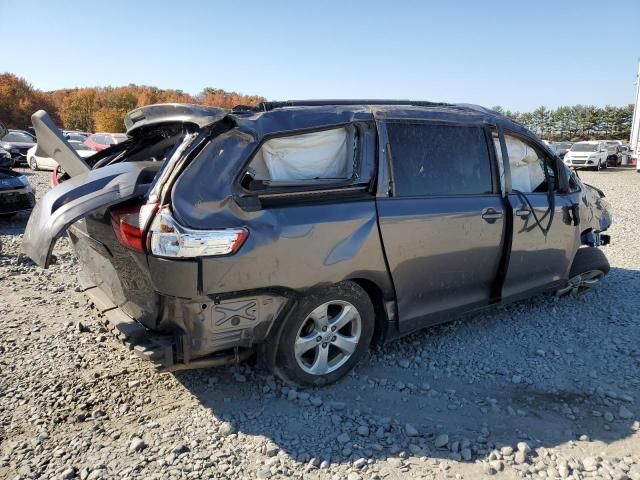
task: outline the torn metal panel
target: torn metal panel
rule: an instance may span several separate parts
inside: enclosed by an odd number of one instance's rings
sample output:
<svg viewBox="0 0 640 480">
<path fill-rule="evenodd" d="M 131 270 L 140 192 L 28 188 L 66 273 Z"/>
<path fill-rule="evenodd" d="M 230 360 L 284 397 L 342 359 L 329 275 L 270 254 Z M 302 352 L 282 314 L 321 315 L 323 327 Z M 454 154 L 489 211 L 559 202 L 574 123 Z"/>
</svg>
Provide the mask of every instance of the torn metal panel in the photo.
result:
<svg viewBox="0 0 640 480">
<path fill-rule="evenodd" d="M 46 157 L 54 159 L 67 174 L 72 177 L 86 173 L 91 169 L 83 158 L 82 159 L 71 146 L 60 130 L 56 127 L 49 115 L 43 110 L 39 110 L 33 114 L 31 118 L 37 137 L 37 143 L 35 155 L 39 157 Z"/>
<path fill-rule="evenodd" d="M 46 193 L 36 205 L 30 217 L 23 237 L 22 250 L 37 264 L 46 268 L 49 264 L 51 253 L 55 243 L 71 224 L 95 210 L 122 202 L 140 195 L 148 189 L 148 183 L 152 180 L 158 165 L 141 163 L 122 163 L 91 171 L 74 177 Z"/>
</svg>

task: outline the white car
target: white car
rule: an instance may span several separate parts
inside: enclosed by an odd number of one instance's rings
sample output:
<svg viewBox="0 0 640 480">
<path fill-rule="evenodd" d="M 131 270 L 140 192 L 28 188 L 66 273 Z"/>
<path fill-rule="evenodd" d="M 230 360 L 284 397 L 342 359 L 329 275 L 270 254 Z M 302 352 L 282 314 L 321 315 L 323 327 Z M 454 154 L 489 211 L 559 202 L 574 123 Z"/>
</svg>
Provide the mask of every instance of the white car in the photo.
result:
<svg viewBox="0 0 640 480">
<path fill-rule="evenodd" d="M 583 168 L 590 168 L 598 171 L 607 167 L 607 151 L 603 142 L 599 141 L 581 141 L 573 144 L 564 157 L 564 162 L 568 167 Z"/>
<path fill-rule="evenodd" d="M 35 155 L 37 145 L 29 149 L 27 153 L 27 160 L 28 164 L 32 170 L 55 170 L 58 165 L 56 161 L 48 157 L 43 157 Z M 80 141 L 70 140 L 69 143 L 75 150 L 81 158 L 86 158 L 96 153 L 96 151 L 90 148 Z"/>
</svg>

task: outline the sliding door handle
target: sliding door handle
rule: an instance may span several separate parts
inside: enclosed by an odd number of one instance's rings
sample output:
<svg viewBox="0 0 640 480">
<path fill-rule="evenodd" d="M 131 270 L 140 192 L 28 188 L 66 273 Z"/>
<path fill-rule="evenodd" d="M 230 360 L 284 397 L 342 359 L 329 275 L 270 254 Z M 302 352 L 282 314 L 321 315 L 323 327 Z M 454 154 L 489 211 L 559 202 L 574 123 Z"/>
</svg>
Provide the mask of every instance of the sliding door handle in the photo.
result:
<svg viewBox="0 0 640 480">
<path fill-rule="evenodd" d="M 502 218 L 503 214 L 503 212 L 495 210 L 494 208 L 486 208 L 482 210 L 482 216 L 481 214 L 482 219 L 488 223 L 495 223 L 497 220 Z"/>
</svg>

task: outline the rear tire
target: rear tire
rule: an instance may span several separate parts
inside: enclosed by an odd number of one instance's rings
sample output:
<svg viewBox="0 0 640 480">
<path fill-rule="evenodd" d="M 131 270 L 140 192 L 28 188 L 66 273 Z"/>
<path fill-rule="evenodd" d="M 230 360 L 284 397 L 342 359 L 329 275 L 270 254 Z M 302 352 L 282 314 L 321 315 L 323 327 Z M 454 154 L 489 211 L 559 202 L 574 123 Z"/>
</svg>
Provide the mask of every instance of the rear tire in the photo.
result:
<svg viewBox="0 0 640 480">
<path fill-rule="evenodd" d="M 34 157 L 30 157 L 28 161 L 29 166 L 32 170 L 37 171 L 38 171 L 38 167 L 37 162 Z"/>
<path fill-rule="evenodd" d="M 578 249 L 571 268 L 567 285 L 557 291 L 558 296 L 570 293 L 575 294 L 584 292 L 596 286 L 610 270 L 610 265 L 604 253 L 600 249 L 593 247 L 587 247 Z"/>
<path fill-rule="evenodd" d="M 303 387 L 321 386 L 333 383 L 350 371 L 365 355 L 374 333 L 374 308 L 366 292 L 354 282 L 343 282 L 312 293 L 301 299 L 287 316 L 281 326 L 278 341 L 267 348 L 275 349 L 274 358 L 273 373 L 287 383 Z"/>
</svg>

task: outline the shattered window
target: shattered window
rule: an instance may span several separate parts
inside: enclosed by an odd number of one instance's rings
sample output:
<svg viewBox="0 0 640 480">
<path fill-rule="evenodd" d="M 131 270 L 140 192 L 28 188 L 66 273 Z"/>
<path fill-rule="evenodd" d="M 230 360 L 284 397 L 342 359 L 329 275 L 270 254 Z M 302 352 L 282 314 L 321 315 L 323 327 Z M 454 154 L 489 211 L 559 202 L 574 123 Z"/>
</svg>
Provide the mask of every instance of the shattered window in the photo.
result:
<svg viewBox="0 0 640 480">
<path fill-rule="evenodd" d="M 512 189 L 525 193 L 544 192 L 549 191 L 549 180 L 553 183 L 551 189 L 554 189 L 555 183 L 555 174 L 550 161 L 547 160 L 544 154 L 540 152 L 528 143 L 516 137 L 509 135 L 505 135 L 505 140 L 509 161 L 511 176 Z"/>
<path fill-rule="evenodd" d="M 484 130 L 480 127 L 474 127 L 392 122 L 387 124 L 387 129 L 393 167 L 395 190 L 395 195 L 403 197 L 415 196 L 477 194 L 492 194 L 492 179 L 489 152 Z"/>
</svg>

